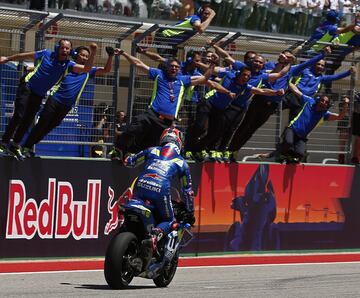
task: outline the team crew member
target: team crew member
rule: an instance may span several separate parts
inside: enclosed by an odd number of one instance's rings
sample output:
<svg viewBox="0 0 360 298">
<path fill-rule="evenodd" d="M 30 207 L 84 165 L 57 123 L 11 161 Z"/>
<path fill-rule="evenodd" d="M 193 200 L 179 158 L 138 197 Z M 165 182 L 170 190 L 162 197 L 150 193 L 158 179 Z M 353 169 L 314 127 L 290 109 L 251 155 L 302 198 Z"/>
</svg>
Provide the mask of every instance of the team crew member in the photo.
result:
<svg viewBox="0 0 360 298">
<path fill-rule="evenodd" d="M 197 51 L 190 50 L 186 55 L 186 60 L 182 62 L 181 61 L 180 70 L 179 74 L 184 75 L 197 76 L 201 76 L 202 74 L 196 66 L 201 62 L 201 53 Z M 157 62 L 161 63 L 161 65 L 167 65 L 168 59 L 163 57 L 157 53 L 149 51 L 138 46 L 137 51 L 140 53 L 145 55 L 151 59 Z M 185 90 L 185 100 L 197 103 L 199 100 L 199 94 L 197 86 L 191 86 Z"/>
<path fill-rule="evenodd" d="M 230 103 L 226 108 L 224 112 L 224 122 L 223 131 L 219 135 L 219 140 L 217 144 L 216 151 L 222 153 L 222 157 L 223 161 L 228 162 L 234 161 L 231 152 L 226 150 L 235 131 L 240 124 L 243 119 L 246 112 L 249 104 L 249 100 L 256 94 L 261 95 L 269 95 L 267 96 L 276 95 L 281 96 L 285 93 L 283 89 L 277 90 L 265 89 L 261 89 L 253 86 L 248 83 L 251 75 L 251 70 L 246 67 L 239 72 L 237 81 L 239 90 L 236 92 L 237 96 Z M 227 76 L 232 76 L 235 74 L 231 73 Z M 264 82 L 268 81 L 264 78 Z M 230 87 L 229 90 L 233 90 Z"/>
<path fill-rule="evenodd" d="M 276 110 L 283 99 L 283 96 L 278 95 L 274 96 L 256 95 L 251 102 L 243 120 L 231 139 L 228 149 L 231 153 L 231 159 L 236 159 L 236 156 L 239 149 L 243 147 L 246 143 L 256 131 L 260 127 L 263 125 Z M 324 57 L 325 52 L 323 52 L 301 64 L 291 66 L 288 72 L 284 76 L 273 82 L 265 82 L 264 86 L 269 89 L 278 90 L 282 89 L 287 90 L 289 81 L 292 77 L 297 75 L 308 66 L 315 63 Z M 294 56 L 289 51 L 285 51 L 279 55 L 278 63 L 274 64 L 272 72 L 282 71 L 288 63 L 294 61 Z M 272 65 L 268 65 L 269 70 Z M 330 50 L 327 48 L 326 53 Z"/>
<path fill-rule="evenodd" d="M 329 98 L 325 95 L 320 96 L 315 99 L 303 94 L 294 87 L 293 91 L 301 100 L 303 104 L 302 110 L 300 112 L 283 132 L 283 140 L 280 147 L 281 158 L 286 160 L 288 162 L 292 162 L 296 163 L 300 162 L 305 155 L 307 138 L 310 132 L 322 121 L 330 121 L 343 119 L 348 110 L 349 102 L 349 97 L 343 97 L 343 108 L 339 114 L 329 112 L 330 102 Z"/>
<path fill-rule="evenodd" d="M 253 94 L 264 94 L 273 95 L 278 94 L 277 91 L 267 90 L 261 90 L 248 83 L 251 79 L 251 68 L 244 67 L 240 72 L 235 73 L 231 71 L 219 73 L 219 75 L 222 79 L 222 86 L 231 92 L 229 94 L 225 94 L 215 91 L 207 93 L 208 104 L 210 108 L 208 113 L 209 125 L 205 137 L 202 138 L 198 144 L 193 146 L 198 153 L 194 155 L 201 155 L 200 159 L 207 159 L 206 153 L 202 150 L 210 150 L 210 160 L 222 160 L 221 152 L 217 152 L 217 143 L 222 141 L 227 144 L 232 134 L 231 129 L 234 125 L 238 125 L 231 121 L 236 121 L 232 119 L 225 120 L 225 111 L 232 102 L 240 103 L 247 107 L 247 101 L 251 96 Z M 278 79 L 286 73 L 288 69 L 284 69 L 282 72 L 278 73 L 267 74 L 263 73 L 257 76 L 257 80 L 255 84 L 259 85 L 258 81 L 265 81 Z M 231 93 L 236 95 L 231 97 Z M 221 151 L 226 148 L 221 147 Z"/>
<path fill-rule="evenodd" d="M 107 46 L 108 58 L 104 67 L 93 67 L 89 72 L 80 74 L 73 71 L 73 65 L 69 65 L 62 80 L 56 85 L 54 87 L 41 113 L 38 121 L 31 131 L 23 145 L 23 155 L 26 157 L 30 157 L 34 156 L 34 152 L 32 150 L 33 145 L 38 143 L 40 141 L 54 128 L 59 125 L 64 118 L 71 109 L 75 103 L 79 101 L 86 84 L 96 76 L 101 76 L 111 71 L 112 62 L 114 53 L 114 49 Z M 79 46 L 75 51 L 74 59 L 77 64 L 84 65 L 90 59 L 96 55 L 96 47 L 90 53 L 90 49 L 84 46 Z"/>
<path fill-rule="evenodd" d="M 295 84 L 300 91 L 305 95 L 312 97 L 321 89 L 321 85 L 327 83 L 344 78 L 352 74 L 356 73 L 355 67 L 351 67 L 348 71 L 346 71 L 332 75 L 324 75 L 326 67 L 326 63 L 324 59 L 321 59 L 312 67 L 304 69 L 299 75 L 298 79 L 296 80 Z M 290 122 L 298 114 L 302 107 L 299 98 L 291 92 L 289 92 L 286 97 L 287 104 L 290 109 L 289 118 Z"/>
<path fill-rule="evenodd" d="M 187 31 L 174 29 L 170 29 L 160 30 L 156 33 L 155 38 L 155 43 L 163 44 L 164 43 L 173 45 L 173 49 L 158 49 L 159 54 L 165 56 L 165 55 L 176 56 L 177 52 L 177 45 L 183 42 L 194 35 L 196 33 L 204 33 L 209 25 L 216 14 L 214 10 L 210 8 L 211 7 L 206 4 L 202 6 L 198 15 L 192 15 L 188 16 L 183 20 L 173 26 L 180 29 L 185 28 L 194 29 L 191 31 Z"/>
<path fill-rule="evenodd" d="M 353 30 L 345 33 L 340 34 L 332 40 L 332 43 L 336 45 L 339 44 L 343 45 L 347 45 L 347 47 L 345 46 L 338 47 L 336 46 L 333 47 L 333 54 L 331 57 L 331 62 L 326 65 L 325 75 L 331 75 L 335 73 L 335 72 L 341 65 L 346 56 L 350 54 L 356 50 L 360 47 L 360 14 L 356 20 L 356 25 Z M 324 82 L 325 89 L 327 93 L 331 93 L 332 82 L 331 81 L 327 82 Z"/>
<path fill-rule="evenodd" d="M 211 110 L 211 105 L 208 100 L 217 90 L 210 90 L 205 96 L 204 100 L 203 100 L 198 104 L 196 114 L 195 121 L 189 127 L 186 134 L 186 145 L 185 143 L 186 157 L 189 159 L 196 159 L 200 161 L 208 161 L 210 157 L 204 146 L 199 144 L 199 140 L 209 129 L 209 125 L 208 121 Z M 251 81 L 247 82 L 253 86 L 257 87 L 261 85 L 262 81 L 268 79 L 268 76 L 262 72 L 265 61 L 263 57 L 258 54 L 251 65 L 251 71 L 252 71 L 250 80 Z M 216 66 L 213 71 L 218 74 L 225 73 L 227 69 Z M 208 69 L 209 66 L 207 66 L 203 69 Z"/>
<path fill-rule="evenodd" d="M 329 10 L 326 15 L 326 21 L 322 23 L 316 28 L 314 32 L 309 39 L 302 45 L 298 47 L 296 51 L 309 48 L 308 53 L 310 54 L 318 52 L 323 49 L 327 45 L 317 44 L 317 42 L 329 42 L 333 40 L 339 34 L 351 31 L 355 27 L 355 23 L 349 25 L 345 27 L 338 27 L 338 24 L 340 21 L 339 13 L 334 10 Z"/>
<path fill-rule="evenodd" d="M 33 121 L 36 114 L 40 107 L 42 100 L 45 96 L 48 90 L 61 79 L 68 66 L 72 65 L 73 71 L 81 73 L 90 71 L 94 59 L 89 59 L 85 65 L 80 65 L 70 62 L 69 58 L 72 51 L 72 45 L 70 41 L 65 39 L 61 39 L 56 46 L 54 52 L 47 49 L 35 52 L 20 53 L 7 57 L 0 57 L 0 65 L 10 61 L 33 60 L 35 65 L 34 70 L 22 78 L 18 87 L 15 102 L 15 108 L 14 113 L 4 133 L 0 146 L 0 155 L 6 155 L 10 154 L 21 160 L 22 157 L 20 145 L 24 135 Z M 89 47 L 93 48 L 94 44 Z M 12 143 L 9 142 L 13 139 Z"/>
<path fill-rule="evenodd" d="M 212 72 L 212 68 L 203 76 L 191 76 L 187 75 L 183 76 L 179 74 L 180 66 L 180 62 L 176 59 L 169 59 L 166 66 L 166 71 L 159 69 L 149 67 L 136 57 L 132 56 L 120 49 L 115 50 L 122 55 L 132 64 L 133 64 L 142 71 L 148 74 L 150 79 L 155 80 L 153 92 L 148 110 L 134 119 L 132 123 L 128 125 L 123 133 L 119 138 L 115 146 L 119 155 L 118 158 L 122 159 L 121 152 L 126 153 L 130 150 L 134 149 L 136 143 L 141 149 L 158 144 L 159 137 L 164 129 L 172 125 L 177 116 L 182 103 L 182 99 L 186 88 L 201 84 L 206 84 L 207 80 Z"/>
<path fill-rule="evenodd" d="M 179 178 L 182 189 L 182 195 L 185 205 L 187 213 L 184 220 L 193 226 L 195 222 L 192 184 L 190 171 L 188 165 L 181 155 L 182 145 L 183 140 L 180 131 L 175 128 L 169 128 L 164 130 L 160 138 L 160 147 L 151 147 L 140 152 L 135 155 L 130 155 L 124 160 L 124 164 L 129 167 L 133 167 L 142 163 L 145 165 L 144 169 L 137 179 L 134 186 L 133 193 L 134 198 L 142 200 L 148 200 L 155 208 L 155 215 L 158 221 L 157 226 L 153 229 L 150 241 L 154 250 L 156 249 L 156 245 L 159 238 L 167 235 L 170 231 L 175 219 L 171 201 L 171 192 L 170 192 L 172 181 L 175 177 Z M 164 253 L 165 259 L 149 270 L 158 271 L 166 261 L 170 261 L 172 257 L 170 250 Z"/>
</svg>

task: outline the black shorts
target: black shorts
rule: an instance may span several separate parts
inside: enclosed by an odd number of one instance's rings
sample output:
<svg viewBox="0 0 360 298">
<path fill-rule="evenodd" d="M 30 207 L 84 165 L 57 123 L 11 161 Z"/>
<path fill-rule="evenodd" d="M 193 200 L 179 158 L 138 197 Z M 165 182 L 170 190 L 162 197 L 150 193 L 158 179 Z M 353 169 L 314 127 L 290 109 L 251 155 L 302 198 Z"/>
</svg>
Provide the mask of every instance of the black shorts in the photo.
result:
<svg viewBox="0 0 360 298">
<path fill-rule="evenodd" d="M 359 136 L 360 136 L 360 113 L 355 113 L 355 111 L 352 115 L 352 135 Z"/>
</svg>

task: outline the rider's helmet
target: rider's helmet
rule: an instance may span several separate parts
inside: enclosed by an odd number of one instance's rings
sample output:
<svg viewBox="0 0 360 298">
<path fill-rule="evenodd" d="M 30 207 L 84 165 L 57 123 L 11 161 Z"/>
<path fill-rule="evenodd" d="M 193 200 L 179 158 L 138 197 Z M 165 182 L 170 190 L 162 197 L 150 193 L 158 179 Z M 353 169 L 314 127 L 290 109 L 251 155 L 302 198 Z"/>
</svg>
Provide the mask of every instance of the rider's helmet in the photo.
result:
<svg viewBox="0 0 360 298">
<path fill-rule="evenodd" d="M 183 144 L 183 136 L 182 132 L 178 129 L 174 127 L 169 127 L 171 128 L 166 128 L 163 132 L 160 138 L 160 145 L 162 146 L 166 144 L 167 143 L 171 143 L 175 144 L 181 151 Z"/>
</svg>

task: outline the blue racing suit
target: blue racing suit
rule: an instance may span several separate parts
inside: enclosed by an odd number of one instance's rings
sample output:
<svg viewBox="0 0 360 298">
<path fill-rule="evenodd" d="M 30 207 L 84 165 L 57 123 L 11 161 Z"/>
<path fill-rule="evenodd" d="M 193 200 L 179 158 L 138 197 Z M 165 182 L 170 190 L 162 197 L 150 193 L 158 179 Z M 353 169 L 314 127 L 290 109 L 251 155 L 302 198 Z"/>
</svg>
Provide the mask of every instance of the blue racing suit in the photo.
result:
<svg viewBox="0 0 360 298">
<path fill-rule="evenodd" d="M 172 206 L 170 190 L 172 181 L 175 176 L 179 177 L 182 184 L 183 197 L 188 212 L 194 212 L 191 176 L 188 164 L 180 154 L 180 149 L 174 144 L 168 143 L 162 147 L 151 147 L 140 152 L 135 155 L 130 156 L 125 159 L 124 164 L 129 167 L 134 167 L 145 162 L 145 169 L 138 177 L 134 185 L 133 194 L 135 199 L 148 200 L 155 208 L 155 216 L 158 221 L 157 227 L 162 229 L 165 235 L 169 233 L 172 225 L 175 220 L 174 214 Z"/>
</svg>

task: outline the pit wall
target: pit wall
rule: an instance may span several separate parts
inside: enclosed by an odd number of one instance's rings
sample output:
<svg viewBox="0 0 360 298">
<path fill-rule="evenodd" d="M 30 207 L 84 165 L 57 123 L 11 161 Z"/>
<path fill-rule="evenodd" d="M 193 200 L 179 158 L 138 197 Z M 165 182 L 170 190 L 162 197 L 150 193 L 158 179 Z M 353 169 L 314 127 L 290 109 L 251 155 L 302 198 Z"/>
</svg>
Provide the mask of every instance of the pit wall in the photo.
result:
<svg viewBox="0 0 360 298">
<path fill-rule="evenodd" d="M 252 250 L 284 250 L 360 248 L 360 240 L 358 236 L 360 230 L 360 177 L 359 168 L 351 166 L 289 165 L 248 163 L 212 164 L 190 164 L 196 196 L 195 203 L 197 221 L 193 229 L 194 237 L 192 241 L 183 251 L 192 254 Z M 114 162 L 99 160 L 44 159 L 36 158 L 18 162 L 12 159 L 1 158 L 0 166 L 0 258 L 103 256 L 109 241 L 116 232 L 114 225 L 115 212 L 113 206 L 116 199 L 131 183 L 141 169 L 128 169 Z"/>
</svg>

